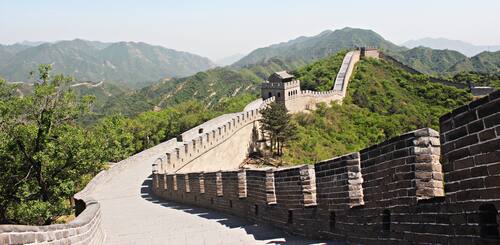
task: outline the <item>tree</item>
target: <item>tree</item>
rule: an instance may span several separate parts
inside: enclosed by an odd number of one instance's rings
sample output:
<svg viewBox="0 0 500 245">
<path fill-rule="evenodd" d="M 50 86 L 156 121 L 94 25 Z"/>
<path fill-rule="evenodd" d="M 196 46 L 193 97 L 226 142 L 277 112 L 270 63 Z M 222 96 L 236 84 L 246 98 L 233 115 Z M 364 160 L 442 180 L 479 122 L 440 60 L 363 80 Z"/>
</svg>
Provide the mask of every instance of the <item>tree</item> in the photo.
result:
<svg viewBox="0 0 500 245">
<path fill-rule="evenodd" d="M 60 75 L 50 77 L 51 65 L 40 65 L 38 78 L 35 82 L 33 94 L 22 97 L 17 95 L 15 88 L 9 85 L 4 81 L 0 81 L 0 123 L 0 169 L 0 218 L 2 223 L 40 224 L 50 224 L 59 216 L 69 214 L 71 210 L 71 203 L 73 194 L 83 187 L 88 179 L 102 169 L 103 156 L 100 139 L 95 138 L 91 132 L 83 129 L 76 124 L 76 119 L 83 115 L 88 109 L 92 101 L 92 97 L 84 97 L 78 100 L 69 85 L 73 78 Z"/>
<path fill-rule="evenodd" d="M 283 148 L 287 142 L 295 137 L 296 131 L 296 126 L 291 123 L 291 116 L 288 112 L 284 103 L 273 102 L 261 112 L 262 114 L 262 118 L 260 121 L 262 125 L 261 129 L 264 135 L 270 143 L 271 151 L 280 157 L 283 153 Z"/>
</svg>

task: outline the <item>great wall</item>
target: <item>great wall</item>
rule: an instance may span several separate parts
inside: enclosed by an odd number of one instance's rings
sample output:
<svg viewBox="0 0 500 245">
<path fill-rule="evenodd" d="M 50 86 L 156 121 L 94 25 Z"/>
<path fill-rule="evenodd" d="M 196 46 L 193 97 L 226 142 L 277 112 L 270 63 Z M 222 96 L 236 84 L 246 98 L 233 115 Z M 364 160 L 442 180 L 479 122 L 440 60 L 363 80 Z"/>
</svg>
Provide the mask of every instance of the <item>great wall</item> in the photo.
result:
<svg viewBox="0 0 500 245">
<path fill-rule="evenodd" d="M 196 244 L 196 234 L 205 232 L 206 224 L 194 219 L 194 214 L 181 215 L 171 210 L 170 201 L 203 207 L 243 218 L 252 222 L 271 225 L 292 234 L 308 237 L 359 244 L 431 244 L 499 244 L 500 170 L 500 90 L 442 116 L 440 120 L 440 132 L 427 128 L 410 132 L 354 153 L 308 165 L 286 168 L 240 169 L 240 163 L 256 148 L 254 131 L 258 126 L 261 109 L 274 101 L 283 102 L 292 113 L 313 109 L 318 102 L 341 102 L 346 93 L 350 76 L 361 57 L 379 57 L 376 49 L 360 49 L 348 53 L 345 57 L 332 89 L 326 92 L 301 91 L 299 81 L 285 73 L 275 73 L 262 86 L 262 98 L 247 105 L 243 112 L 223 115 L 187 131 L 178 136 L 120 162 L 96 176 L 82 192 L 76 194 L 78 218 L 68 224 L 40 226 L 0 225 L 0 244 L 120 244 L 127 243 L 150 244 L 177 243 Z M 213 243 L 234 243 L 229 233 L 222 236 L 213 236 Z M 151 187 L 147 185 L 152 165 L 153 170 Z M 181 227 L 186 235 L 177 241 Z"/>
</svg>

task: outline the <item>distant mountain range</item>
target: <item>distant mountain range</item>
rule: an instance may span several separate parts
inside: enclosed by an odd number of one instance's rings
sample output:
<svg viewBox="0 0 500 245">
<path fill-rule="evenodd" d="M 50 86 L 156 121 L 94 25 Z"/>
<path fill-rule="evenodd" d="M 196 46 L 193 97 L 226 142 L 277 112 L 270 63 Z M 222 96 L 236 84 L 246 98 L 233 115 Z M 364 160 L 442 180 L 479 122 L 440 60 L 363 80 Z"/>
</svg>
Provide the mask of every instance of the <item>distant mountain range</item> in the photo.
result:
<svg viewBox="0 0 500 245">
<path fill-rule="evenodd" d="M 500 51 L 494 52 L 489 52 L 485 51 L 470 58 L 457 51 L 449 50 L 441 50 L 422 47 L 417 47 L 415 48 L 390 54 L 395 58 L 401 62 L 421 72 L 442 77 L 451 76 L 458 73 L 463 72 L 496 73 L 500 73 Z"/>
<path fill-rule="evenodd" d="M 440 50 L 422 47 L 409 49 L 392 43 L 373 31 L 353 28 L 345 28 L 340 30 L 326 31 L 311 37 L 300 37 L 290 41 L 256 49 L 230 66 L 214 68 L 215 64 L 205 58 L 191 54 L 142 43 L 132 43 L 128 42 L 114 43 L 91 42 L 82 40 L 64 41 L 52 44 L 44 44 L 34 47 L 21 44 L 0 47 L 0 75 L 12 80 L 21 80 L 26 78 L 30 70 L 36 69 L 36 63 L 53 63 L 57 71 L 76 76 L 82 81 L 91 80 L 95 84 L 102 80 L 110 80 L 137 87 L 140 81 L 158 81 L 137 90 L 117 88 L 115 83 L 106 82 L 98 86 L 81 86 L 76 89 L 78 94 L 95 94 L 98 98 L 94 108 L 97 116 L 117 113 L 132 115 L 158 107 L 163 108 L 188 100 L 195 99 L 201 101 L 208 107 L 215 107 L 227 98 L 245 94 L 258 95 L 258 85 L 272 72 L 280 70 L 293 70 L 322 58 L 335 54 L 342 50 L 348 50 L 361 46 L 374 46 L 403 63 L 419 71 L 437 76 L 451 76 L 461 72 L 500 73 L 500 52 L 484 52 L 470 58 L 456 51 L 450 50 Z M 11 57 L 5 63 L 5 57 Z"/>
<path fill-rule="evenodd" d="M 392 56 L 401 62 L 421 72 L 438 76 L 449 76 L 461 72 L 467 72 L 472 71 L 486 73 L 496 73 L 500 71 L 499 54 L 496 52 L 483 52 L 473 57 L 469 58 L 460 52 L 449 49 L 435 49 L 418 46 L 410 49 L 396 45 L 385 39 L 374 31 L 354 28 L 344 28 L 336 31 L 327 30 L 315 36 L 309 37 L 300 37 L 287 42 L 276 44 L 266 47 L 257 49 L 233 64 L 234 67 L 242 67 L 253 64 L 257 64 L 271 58 L 273 58 L 302 61 L 308 63 L 316 59 L 322 58 L 336 53 L 341 50 L 349 50 L 356 47 L 369 46 L 377 47 L 385 53 Z"/>
<path fill-rule="evenodd" d="M 404 43 L 402 45 L 409 48 L 413 48 L 421 46 L 430 48 L 435 49 L 445 49 L 454 50 L 459 52 L 469 57 L 474 56 L 484 51 L 488 51 L 492 52 L 500 50 L 500 45 L 490 45 L 492 46 L 484 45 L 474 45 L 463 41 L 457 40 L 452 40 L 444 38 L 423 38 L 416 40 L 411 40 Z"/>
<path fill-rule="evenodd" d="M 371 30 L 367 30 L 347 27 L 342 29 L 333 31 L 327 30 L 315 36 L 309 37 L 300 37 L 287 42 L 272 45 L 268 47 L 260 48 L 253 51 L 234 64 L 234 66 L 242 66 L 259 63 L 271 58 L 300 59 L 306 62 L 316 59 L 325 57 L 336 53 L 341 50 L 349 50 L 356 47 L 367 46 L 372 46 L 377 47 L 383 50 L 398 51 L 405 50 L 405 48 L 396 45 L 384 39 L 383 37 Z"/>
<path fill-rule="evenodd" d="M 470 59 L 458 52 L 449 50 L 437 50 L 421 47 L 409 49 L 395 45 L 371 30 L 345 28 L 337 31 L 325 31 L 318 35 L 311 37 L 300 37 L 291 41 L 257 49 L 230 66 L 212 69 L 185 78 L 165 80 L 127 94 L 126 96 L 118 96 L 110 99 L 99 112 L 103 114 L 110 113 L 120 113 L 128 115 L 134 115 L 143 111 L 152 109 L 156 106 L 164 107 L 176 104 L 180 102 L 192 99 L 200 100 L 208 107 L 214 107 L 225 98 L 248 93 L 254 94 L 258 93 L 258 85 L 272 72 L 285 69 L 290 71 L 319 59 L 335 54 L 340 50 L 346 50 L 358 46 L 375 46 L 402 62 L 424 73 L 449 76 L 460 71 L 478 71 L 493 72 L 498 71 L 499 64 L 496 58 L 500 55 L 495 53 L 483 53 Z"/>
<path fill-rule="evenodd" d="M 139 42 L 128 42 L 106 43 L 76 39 L 69 41 L 61 41 L 54 43 L 47 43 L 27 45 L 26 44 L 0 45 L 0 75 L 10 81 L 27 81 L 29 72 L 37 69 L 38 64 L 49 63 L 53 64 L 54 72 L 73 76 L 80 81 L 99 81 L 104 80 L 132 87 L 141 87 L 142 84 L 155 82 L 161 79 L 169 77 L 185 77 L 216 66 L 207 58 L 193 54 Z"/>
<path fill-rule="evenodd" d="M 245 56 L 244 54 L 234 54 L 217 60 L 215 62 L 217 65 L 224 66 L 230 65 L 239 60 Z"/>
</svg>

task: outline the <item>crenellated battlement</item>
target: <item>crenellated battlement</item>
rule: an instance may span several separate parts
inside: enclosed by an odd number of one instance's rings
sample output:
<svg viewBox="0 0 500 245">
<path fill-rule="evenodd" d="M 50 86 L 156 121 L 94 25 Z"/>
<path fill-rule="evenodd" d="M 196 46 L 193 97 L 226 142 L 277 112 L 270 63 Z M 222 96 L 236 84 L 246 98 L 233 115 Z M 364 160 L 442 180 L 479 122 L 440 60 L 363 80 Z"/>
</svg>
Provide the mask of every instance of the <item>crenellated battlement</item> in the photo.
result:
<svg viewBox="0 0 500 245">
<path fill-rule="evenodd" d="M 285 71 L 277 72 L 271 75 L 268 80 L 261 85 L 261 96 L 263 100 L 274 96 L 277 101 L 284 103 L 289 111 L 293 113 L 314 109 L 318 103 L 323 103 L 330 104 L 333 100 L 341 103 L 346 94 L 347 89 L 347 85 L 356 64 L 360 58 L 360 50 L 356 50 L 347 53 L 344 58 L 340 69 L 335 78 L 334 84 L 331 90 L 327 91 L 311 91 L 307 90 L 303 91 L 300 88 L 300 81 L 296 79 Z M 378 52 L 378 50 L 374 50 L 373 52 Z"/>
<path fill-rule="evenodd" d="M 257 128 L 261 110 L 274 101 L 285 102 L 288 109 L 292 112 L 302 111 L 315 108 L 316 104 L 322 102 L 327 104 L 333 101 L 341 101 L 345 95 L 349 78 L 359 57 L 359 51 L 355 50 L 346 54 L 332 90 L 323 92 L 315 91 L 300 91 L 300 81 L 284 71 L 274 73 L 269 77 L 269 81 L 262 84 L 262 98 L 249 104 L 243 112 L 222 115 L 189 130 L 172 139 L 161 144 L 164 153 L 159 154 L 153 166 L 154 172 L 162 173 L 173 172 L 183 172 L 196 170 L 221 169 L 237 166 L 242 162 L 252 149 L 251 142 L 240 142 L 244 141 L 250 141 L 253 129 Z M 217 161 L 218 163 L 207 166 L 204 161 Z M 227 152 L 221 156 L 220 151 Z M 248 148 L 245 152 L 244 148 Z"/>
<path fill-rule="evenodd" d="M 223 115 L 209 121 L 181 134 L 180 137 L 167 141 L 170 147 L 166 149 L 164 155 L 159 157 L 156 165 L 153 170 L 160 173 L 164 173 L 173 171 L 177 171 L 183 168 L 183 166 L 189 163 L 193 160 L 211 150 L 218 145 L 223 142 L 244 127 L 257 121 L 261 118 L 260 109 L 253 109 L 243 112 Z M 272 102 L 273 99 L 264 100 L 261 106 Z"/>
<path fill-rule="evenodd" d="M 265 222 L 297 234 L 312 237 L 325 237 L 344 240 L 353 243 L 398 243 L 403 242 L 418 243 L 471 244 L 476 243 L 493 244 L 499 241 L 498 228 L 500 201 L 500 115 L 500 90 L 441 117 L 440 124 L 441 133 L 429 128 L 415 130 L 354 153 L 308 165 L 287 168 L 247 169 L 186 174 L 153 174 L 157 188 L 153 189 L 154 194 L 162 198 L 220 210 L 260 222 Z M 185 181 L 180 184 L 177 191 L 171 187 L 174 179 Z"/>
</svg>

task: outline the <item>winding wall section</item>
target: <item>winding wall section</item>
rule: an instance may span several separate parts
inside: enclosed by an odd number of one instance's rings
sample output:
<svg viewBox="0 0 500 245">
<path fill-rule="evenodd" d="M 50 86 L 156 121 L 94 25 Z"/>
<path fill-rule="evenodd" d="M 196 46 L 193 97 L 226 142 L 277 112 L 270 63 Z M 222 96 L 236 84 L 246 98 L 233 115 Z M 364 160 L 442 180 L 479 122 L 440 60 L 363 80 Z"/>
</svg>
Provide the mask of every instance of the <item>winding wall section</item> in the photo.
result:
<svg viewBox="0 0 500 245">
<path fill-rule="evenodd" d="M 354 153 L 314 164 L 285 169 L 258 169 L 180 174 L 154 174 L 153 193 L 167 200 L 192 204 L 219 210 L 261 222 L 268 223 L 288 231 L 305 236 L 339 239 L 358 244 L 498 244 L 500 240 L 499 229 L 500 211 L 500 90 L 455 110 L 440 119 L 440 132 L 427 128 L 416 130 Z"/>
<path fill-rule="evenodd" d="M 254 143 L 254 131 L 258 129 L 258 122 L 261 118 L 260 110 L 275 100 L 273 96 L 265 100 L 259 99 L 252 102 L 246 106 L 243 112 L 223 115 L 204 123 L 185 132 L 175 139 L 170 140 L 164 143 L 167 147 L 157 158 L 153 167 L 153 171 L 159 173 L 169 173 L 176 172 L 181 173 L 197 171 L 211 171 L 233 169 L 237 169 L 251 151 Z M 316 104 L 321 102 L 329 104 L 333 101 L 342 101 L 346 94 L 348 83 L 356 64 L 360 58 L 360 51 L 356 50 L 347 53 L 344 58 L 340 69 L 336 77 L 332 90 L 323 92 L 305 90 L 285 101 L 288 110 L 292 112 L 298 112 L 314 108 Z"/>
<path fill-rule="evenodd" d="M 153 163 L 153 172 L 159 174 L 236 169 L 248 155 L 251 150 L 253 133 L 261 116 L 259 111 L 273 101 L 273 97 L 265 100 L 259 99 L 247 105 L 243 112 L 222 115 L 185 132 L 178 137 L 167 141 L 128 158 L 114 165 L 108 170 L 100 172 L 83 190 L 75 195 L 78 216 L 71 222 L 66 224 L 43 226 L 0 225 L 0 244 L 103 244 L 108 233 L 106 243 L 113 244 L 129 243 L 133 240 L 126 235 L 134 234 L 133 220 L 118 222 L 123 213 L 143 208 L 144 215 L 150 211 L 142 196 L 141 187 L 150 173 L 150 169 L 146 167 Z M 359 59 L 359 51 L 348 52 L 345 58 L 332 90 L 327 92 L 303 91 L 294 104 L 299 105 L 302 111 L 306 106 L 321 102 L 341 101 L 345 95 L 348 81 L 355 64 Z M 261 171 L 256 170 L 245 173 L 251 177 L 269 179 L 270 177 L 265 174 L 261 177 Z M 123 206 L 120 200 L 125 200 L 133 206 Z M 178 181 L 190 181 L 188 175 Z M 222 176 L 214 173 L 214 180 Z M 222 186 L 225 181 L 220 180 L 218 186 Z M 142 237 L 137 241 L 148 241 Z M 207 190 L 211 188 L 208 180 Z M 207 174 L 207 178 L 212 178 L 211 174 Z"/>
</svg>

